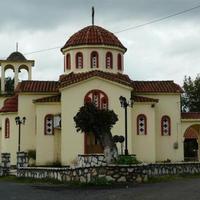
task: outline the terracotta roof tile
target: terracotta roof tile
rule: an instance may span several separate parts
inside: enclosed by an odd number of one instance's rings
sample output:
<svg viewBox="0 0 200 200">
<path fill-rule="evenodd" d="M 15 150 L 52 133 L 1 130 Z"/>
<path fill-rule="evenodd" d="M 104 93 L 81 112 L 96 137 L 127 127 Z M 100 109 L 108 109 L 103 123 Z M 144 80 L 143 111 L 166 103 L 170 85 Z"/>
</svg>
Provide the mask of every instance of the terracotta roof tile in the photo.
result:
<svg viewBox="0 0 200 200">
<path fill-rule="evenodd" d="M 4 105 L 3 106 L 0 110 L 0 112 L 17 112 L 18 110 L 18 95 L 14 95 L 16 96 L 11 96 L 13 97 L 8 98 L 4 101 Z"/>
<path fill-rule="evenodd" d="M 139 96 L 133 96 L 133 100 L 136 102 L 156 102 L 156 103 L 160 100 L 156 99 L 147 97 Z"/>
<path fill-rule="evenodd" d="M 181 118 L 184 119 L 200 119 L 200 112 L 185 112 L 181 113 Z"/>
<path fill-rule="evenodd" d="M 182 93 L 183 91 L 181 87 L 177 84 L 172 81 L 133 81 L 133 86 L 134 92 L 139 93 Z"/>
<path fill-rule="evenodd" d="M 131 87 L 132 87 L 132 82 L 128 75 L 124 75 L 119 73 L 117 74 L 112 73 L 108 72 L 98 71 L 100 70 L 95 70 L 93 71 L 81 73 L 73 73 L 73 72 L 67 75 L 61 75 L 60 78 L 60 86 L 61 88 L 67 86 L 83 81 L 96 76 L 97 77 L 98 77 L 112 81 L 124 85 Z"/>
<path fill-rule="evenodd" d="M 61 51 L 66 48 L 69 47 L 73 46 L 86 45 L 104 45 L 120 47 L 126 51 L 126 49 L 119 40 L 114 34 L 108 31 L 103 28 L 98 26 L 92 25 L 93 26 L 88 26 L 84 28 L 72 35 L 66 43 L 61 49 Z"/>
<path fill-rule="evenodd" d="M 47 102 L 60 102 L 61 100 L 61 95 L 60 94 L 58 95 L 52 96 L 40 98 L 38 99 L 36 99 L 32 102 L 36 103 L 40 102 L 38 103 Z"/>
<path fill-rule="evenodd" d="M 59 82 L 57 81 L 21 81 L 23 82 L 19 83 L 15 91 L 16 92 L 42 92 L 46 93 L 46 92 L 50 93 L 49 92 L 55 93 L 53 92 L 58 92 L 58 88 Z"/>
</svg>

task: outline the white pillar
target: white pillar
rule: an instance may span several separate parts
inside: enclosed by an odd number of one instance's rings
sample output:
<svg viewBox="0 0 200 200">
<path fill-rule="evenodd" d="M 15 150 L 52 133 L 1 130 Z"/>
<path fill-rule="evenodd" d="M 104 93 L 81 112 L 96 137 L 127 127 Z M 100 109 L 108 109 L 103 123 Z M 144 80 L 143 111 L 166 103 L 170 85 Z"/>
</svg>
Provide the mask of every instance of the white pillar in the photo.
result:
<svg viewBox="0 0 200 200">
<path fill-rule="evenodd" d="M 4 93 L 5 91 L 5 73 L 3 65 L 1 68 L 1 92 Z"/>
<path fill-rule="evenodd" d="M 18 74 L 18 68 L 17 67 L 13 70 L 15 70 L 14 73 L 15 73 L 14 78 L 14 89 L 15 89 L 19 81 Z"/>
<path fill-rule="evenodd" d="M 32 70 L 30 66 L 28 69 L 28 80 L 32 80 Z"/>
</svg>

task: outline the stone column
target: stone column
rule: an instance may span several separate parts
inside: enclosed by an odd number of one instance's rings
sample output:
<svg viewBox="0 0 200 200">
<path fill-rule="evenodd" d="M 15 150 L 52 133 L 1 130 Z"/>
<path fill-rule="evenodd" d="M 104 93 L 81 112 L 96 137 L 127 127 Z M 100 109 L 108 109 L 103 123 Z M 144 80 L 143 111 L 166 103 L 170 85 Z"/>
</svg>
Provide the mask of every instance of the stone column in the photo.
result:
<svg viewBox="0 0 200 200">
<path fill-rule="evenodd" d="M 1 68 L 1 92 L 4 93 L 5 91 L 5 71 L 3 65 Z"/>
<path fill-rule="evenodd" d="M 2 176 L 6 176 L 9 175 L 10 169 L 10 153 L 1 153 L 1 174 Z"/>
<path fill-rule="evenodd" d="M 28 80 L 32 80 L 32 71 L 30 66 L 28 69 Z"/>
<path fill-rule="evenodd" d="M 19 79 L 18 75 L 19 77 L 18 72 L 18 67 L 16 67 L 14 73 L 15 73 L 14 78 L 14 89 L 15 89 L 19 81 Z"/>
<path fill-rule="evenodd" d="M 28 167 L 28 153 L 26 152 L 17 152 L 17 168 L 24 167 Z"/>
</svg>

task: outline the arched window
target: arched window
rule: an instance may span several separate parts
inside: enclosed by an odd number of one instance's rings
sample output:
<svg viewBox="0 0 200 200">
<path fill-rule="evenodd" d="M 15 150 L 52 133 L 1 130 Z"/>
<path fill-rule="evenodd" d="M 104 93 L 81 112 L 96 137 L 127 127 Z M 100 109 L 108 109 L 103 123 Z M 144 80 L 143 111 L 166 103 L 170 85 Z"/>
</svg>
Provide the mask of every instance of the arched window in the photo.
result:
<svg viewBox="0 0 200 200">
<path fill-rule="evenodd" d="M 147 119 L 145 115 L 143 114 L 141 114 L 137 116 L 137 135 L 146 135 L 147 133 Z"/>
<path fill-rule="evenodd" d="M 49 114 L 45 116 L 44 121 L 44 134 L 47 135 L 53 135 L 54 133 L 54 123 L 53 125 L 54 121 L 54 118 L 52 114 Z"/>
<path fill-rule="evenodd" d="M 106 55 L 106 68 L 108 69 L 112 69 L 113 67 L 113 56 L 111 52 L 107 52 Z"/>
<path fill-rule="evenodd" d="M 117 60 L 117 64 L 118 70 L 122 70 L 122 58 L 121 54 L 118 54 Z"/>
<path fill-rule="evenodd" d="M 72 69 L 71 68 L 71 57 L 69 53 L 65 56 L 65 68 L 68 70 Z"/>
<path fill-rule="evenodd" d="M 86 94 L 84 101 L 85 103 L 88 102 L 93 102 L 96 106 L 97 107 L 101 109 L 108 109 L 108 98 L 107 96 L 103 91 L 99 90 L 92 90 Z"/>
<path fill-rule="evenodd" d="M 5 138 L 10 138 L 10 122 L 8 118 L 6 118 L 5 121 Z"/>
<path fill-rule="evenodd" d="M 164 136 L 170 136 L 171 134 L 171 122 L 170 117 L 165 115 L 165 117 L 164 115 L 161 119 L 161 135 Z"/>
<path fill-rule="evenodd" d="M 83 68 L 83 54 L 80 52 L 79 51 L 76 55 L 76 68 L 79 69 Z"/>
<path fill-rule="evenodd" d="M 99 65 L 98 60 L 98 53 L 95 51 L 94 50 L 91 54 L 91 68 L 98 68 L 98 63 Z"/>
</svg>

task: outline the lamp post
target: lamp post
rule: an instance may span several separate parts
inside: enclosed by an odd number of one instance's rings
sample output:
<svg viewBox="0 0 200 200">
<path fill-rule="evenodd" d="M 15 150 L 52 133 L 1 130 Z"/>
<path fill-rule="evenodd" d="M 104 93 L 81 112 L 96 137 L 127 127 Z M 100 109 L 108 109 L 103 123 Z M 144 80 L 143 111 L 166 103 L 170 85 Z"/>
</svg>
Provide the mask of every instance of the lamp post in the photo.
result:
<svg viewBox="0 0 200 200">
<path fill-rule="evenodd" d="M 127 129 L 127 108 L 128 106 L 133 107 L 133 100 L 132 98 L 130 104 L 126 99 L 125 97 L 121 96 L 119 98 L 120 103 L 122 108 L 124 108 L 125 112 L 125 152 L 124 150 L 125 155 L 126 155 L 130 154 L 128 152 L 128 147 L 127 140 L 128 142 Z"/>
<path fill-rule="evenodd" d="M 20 152 L 21 137 L 21 124 L 23 124 L 24 126 L 26 119 L 26 117 L 20 118 L 18 115 L 15 119 L 16 125 L 20 126 L 19 127 L 19 131 L 18 134 L 19 132 L 18 137 L 18 152 Z"/>
</svg>

